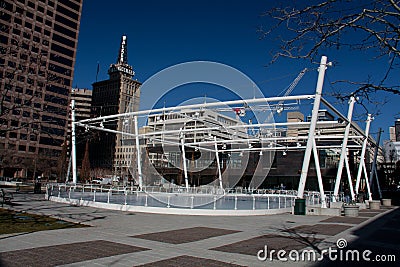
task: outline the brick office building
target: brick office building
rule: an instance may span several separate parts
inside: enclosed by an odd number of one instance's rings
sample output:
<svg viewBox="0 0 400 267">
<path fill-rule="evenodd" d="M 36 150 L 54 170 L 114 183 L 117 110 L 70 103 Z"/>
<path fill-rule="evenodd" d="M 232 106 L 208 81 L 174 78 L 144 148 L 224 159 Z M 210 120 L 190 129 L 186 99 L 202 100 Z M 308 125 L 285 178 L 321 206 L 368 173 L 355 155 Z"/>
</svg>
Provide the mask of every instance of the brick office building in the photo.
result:
<svg viewBox="0 0 400 267">
<path fill-rule="evenodd" d="M 67 133 L 69 106 L 69 98 L 73 75 L 82 7 L 82 0 L 5 0 L 1 2 L 0 21 L 1 25 L 0 70 L 1 107 L 0 114 L 0 176 L 33 178 L 42 175 L 49 177 L 56 176 L 58 169 L 58 162 Z"/>
</svg>

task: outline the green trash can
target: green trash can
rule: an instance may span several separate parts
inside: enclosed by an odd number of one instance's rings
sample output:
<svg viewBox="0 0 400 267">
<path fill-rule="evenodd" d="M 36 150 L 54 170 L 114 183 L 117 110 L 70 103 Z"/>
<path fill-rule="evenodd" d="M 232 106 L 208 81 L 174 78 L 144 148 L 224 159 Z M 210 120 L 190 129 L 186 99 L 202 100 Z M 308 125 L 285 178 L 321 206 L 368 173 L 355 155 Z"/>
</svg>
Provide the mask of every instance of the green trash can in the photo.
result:
<svg viewBox="0 0 400 267">
<path fill-rule="evenodd" d="M 305 199 L 295 199 L 294 214 L 295 215 L 305 215 L 306 213 L 306 208 Z"/>
<path fill-rule="evenodd" d="M 35 182 L 34 187 L 34 194 L 41 194 L 41 183 L 39 182 Z"/>
</svg>

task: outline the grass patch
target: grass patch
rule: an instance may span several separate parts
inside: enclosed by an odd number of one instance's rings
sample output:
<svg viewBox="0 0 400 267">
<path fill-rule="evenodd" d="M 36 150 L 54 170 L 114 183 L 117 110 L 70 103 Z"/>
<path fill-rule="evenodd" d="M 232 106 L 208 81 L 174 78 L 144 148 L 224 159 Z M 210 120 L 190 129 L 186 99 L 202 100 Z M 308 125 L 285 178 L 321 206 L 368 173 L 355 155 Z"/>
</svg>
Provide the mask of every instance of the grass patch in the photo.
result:
<svg viewBox="0 0 400 267">
<path fill-rule="evenodd" d="M 27 232 L 34 232 L 39 231 L 60 229 L 73 228 L 88 227 L 85 225 L 79 224 L 65 221 L 54 218 L 48 216 L 31 214 L 23 212 L 19 212 L 0 208 L 0 234 L 7 234 Z"/>
</svg>

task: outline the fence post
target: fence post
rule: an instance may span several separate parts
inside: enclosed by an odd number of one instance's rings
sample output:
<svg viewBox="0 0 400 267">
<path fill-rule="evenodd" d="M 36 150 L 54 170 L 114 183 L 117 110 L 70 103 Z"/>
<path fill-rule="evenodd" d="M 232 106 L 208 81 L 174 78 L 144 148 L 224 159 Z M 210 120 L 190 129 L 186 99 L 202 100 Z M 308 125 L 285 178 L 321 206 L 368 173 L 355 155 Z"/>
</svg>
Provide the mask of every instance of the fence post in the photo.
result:
<svg viewBox="0 0 400 267">
<path fill-rule="evenodd" d="M 235 196 L 235 203 L 234 201 L 235 206 L 234 209 L 237 210 L 237 196 Z"/>
<path fill-rule="evenodd" d="M 216 210 L 216 196 L 214 196 L 213 203 L 213 209 Z"/>
</svg>

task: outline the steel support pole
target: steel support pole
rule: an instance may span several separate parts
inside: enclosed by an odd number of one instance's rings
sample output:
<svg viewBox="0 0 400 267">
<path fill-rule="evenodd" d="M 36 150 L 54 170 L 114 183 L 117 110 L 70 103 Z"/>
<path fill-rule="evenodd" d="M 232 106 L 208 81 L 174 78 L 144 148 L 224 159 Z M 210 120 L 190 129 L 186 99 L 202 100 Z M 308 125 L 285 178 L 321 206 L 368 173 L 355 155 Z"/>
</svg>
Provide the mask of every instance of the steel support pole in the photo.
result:
<svg viewBox="0 0 400 267">
<path fill-rule="evenodd" d="M 134 116 L 135 137 L 136 147 L 136 151 L 137 155 L 136 160 L 137 158 L 137 164 L 139 183 L 139 190 L 142 190 L 143 188 L 143 178 L 142 174 L 141 157 L 141 153 L 139 137 L 138 123 L 137 116 Z"/>
<path fill-rule="evenodd" d="M 322 56 L 319 68 L 319 72 L 314 102 L 311 121 L 309 131 L 306 149 L 305 151 L 303 163 L 301 173 L 298 190 L 298 197 L 303 199 L 304 190 L 307 178 L 310 159 L 311 154 L 313 145 L 313 140 L 316 126 L 318 118 L 318 114 L 320 105 L 324 80 L 325 71 L 327 67 L 327 56 Z"/>
<path fill-rule="evenodd" d="M 320 164 L 317 150 L 315 138 L 313 138 L 313 150 L 315 165 L 317 175 L 321 198 L 321 208 L 327 208 L 326 201 L 326 199 L 323 187 L 322 177 L 320 168 Z"/>
<path fill-rule="evenodd" d="M 72 160 L 72 156 L 71 154 L 69 160 L 68 164 L 66 177 L 65 182 L 66 183 L 68 182 L 71 170 Z"/>
<path fill-rule="evenodd" d="M 347 156 L 346 155 L 345 162 L 346 165 L 345 165 L 347 173 L 348 180 L 351 196 L 352 200 L 355 200 L 355 195 L 352 181 L 352 177 L 350 172 L 350 168 Z"/>
<path fill-rule="evenodd" d="M 360 162 L 357 175 L 356 182 L 355 193 L 358 194 L 360 182 L 362 171 L 362 167 L 364 163 L 365 158 L 366 148 L 367 146 L 369 133 L 370 125 L 372 119 L 372 115 L 370 114 L 368 114 L 367 121 L 366 120 L 365 138 L 363 142 L 362 149 L 360 157 Z M 368 178 L 365 179 L 368 180 Z"/>
<path fill-rule="evenodd" d="M 223 190 L 222 180 L 222 176 L 221 171 L 220 162 L 218 152 L 217 142 L 217 138 L 218 137 L 214 136 L 214 142 L 216 157 L 216 159 L 218 171 L 219 185 L 221 190 Z"/>
<path fill-rule="evenodd" d="M 347 118 L 349 121 L 345 129 L 344 137 L 343 139 L 340 158 L 338 166 L 338 168 L 333 196 L 334 194 L 333 202 L 334 200 L 335 202 L 338 197 L 343 167 L 344 161 L 347 160 L 347 146 L 349 134 L 351 126 L 351 123 L 354 105 L 355 101 L 355 97 L 351 96 L 349 104 L 349 106 Z"/>
<path fill-rule="evenodd" d="M 188 179 L 187 168 L 185 152 L 185 149 L 184 138 L 182 134 L 181 138 L 182 154 L 183 164 L 184 172 L 185 184 L 187 192 L 189 192 L 189 186 Z"/>
<path fill-rule="evenodd" d="M 366 185 L 368 193 L 368 197 L 371 202 L 372 199 L 372 194 L 370 186 L 368 179 L 368 176 L 366 168 L 365 162 L 363 162 L 363 168 L 365 180 Z"/>
<path fill-rule="evenodd" d="M 383 198 L 382 193 L 382 192 L 379 181 L 378 176 L 377 169 L 374 170 L 377 183 L 377 186 L 379 194 L 380 199 L 381 199 Z M 371 185 L 372 187 L 372 184 Z"/>
<path fill-rule="evenodd" d="M 75 120 L 75 100 L 71 100 L 71 149 L 72 171 L 72 182 L 73 184 L 77 184 L 77 175 L 76 156 L 76 139 Z"/>
<path fill-rule="evenodd" d="M 371 188 L 373 184 L 373 180 L 374 176 L 376 178 L 377 186 L 380 198 L 381 200 L 382 198 L 382 193 L 380 187 L 380 185 L 377 173 L 377 163 L 376 165 L 378 153 L 380 141 L 382 130 L 383 129 L 379 128 L 378 133 L 377 140 L 374 152 L 374 155 L 372 167 L 370 174 L 369 181 Z"/>
</svg>

